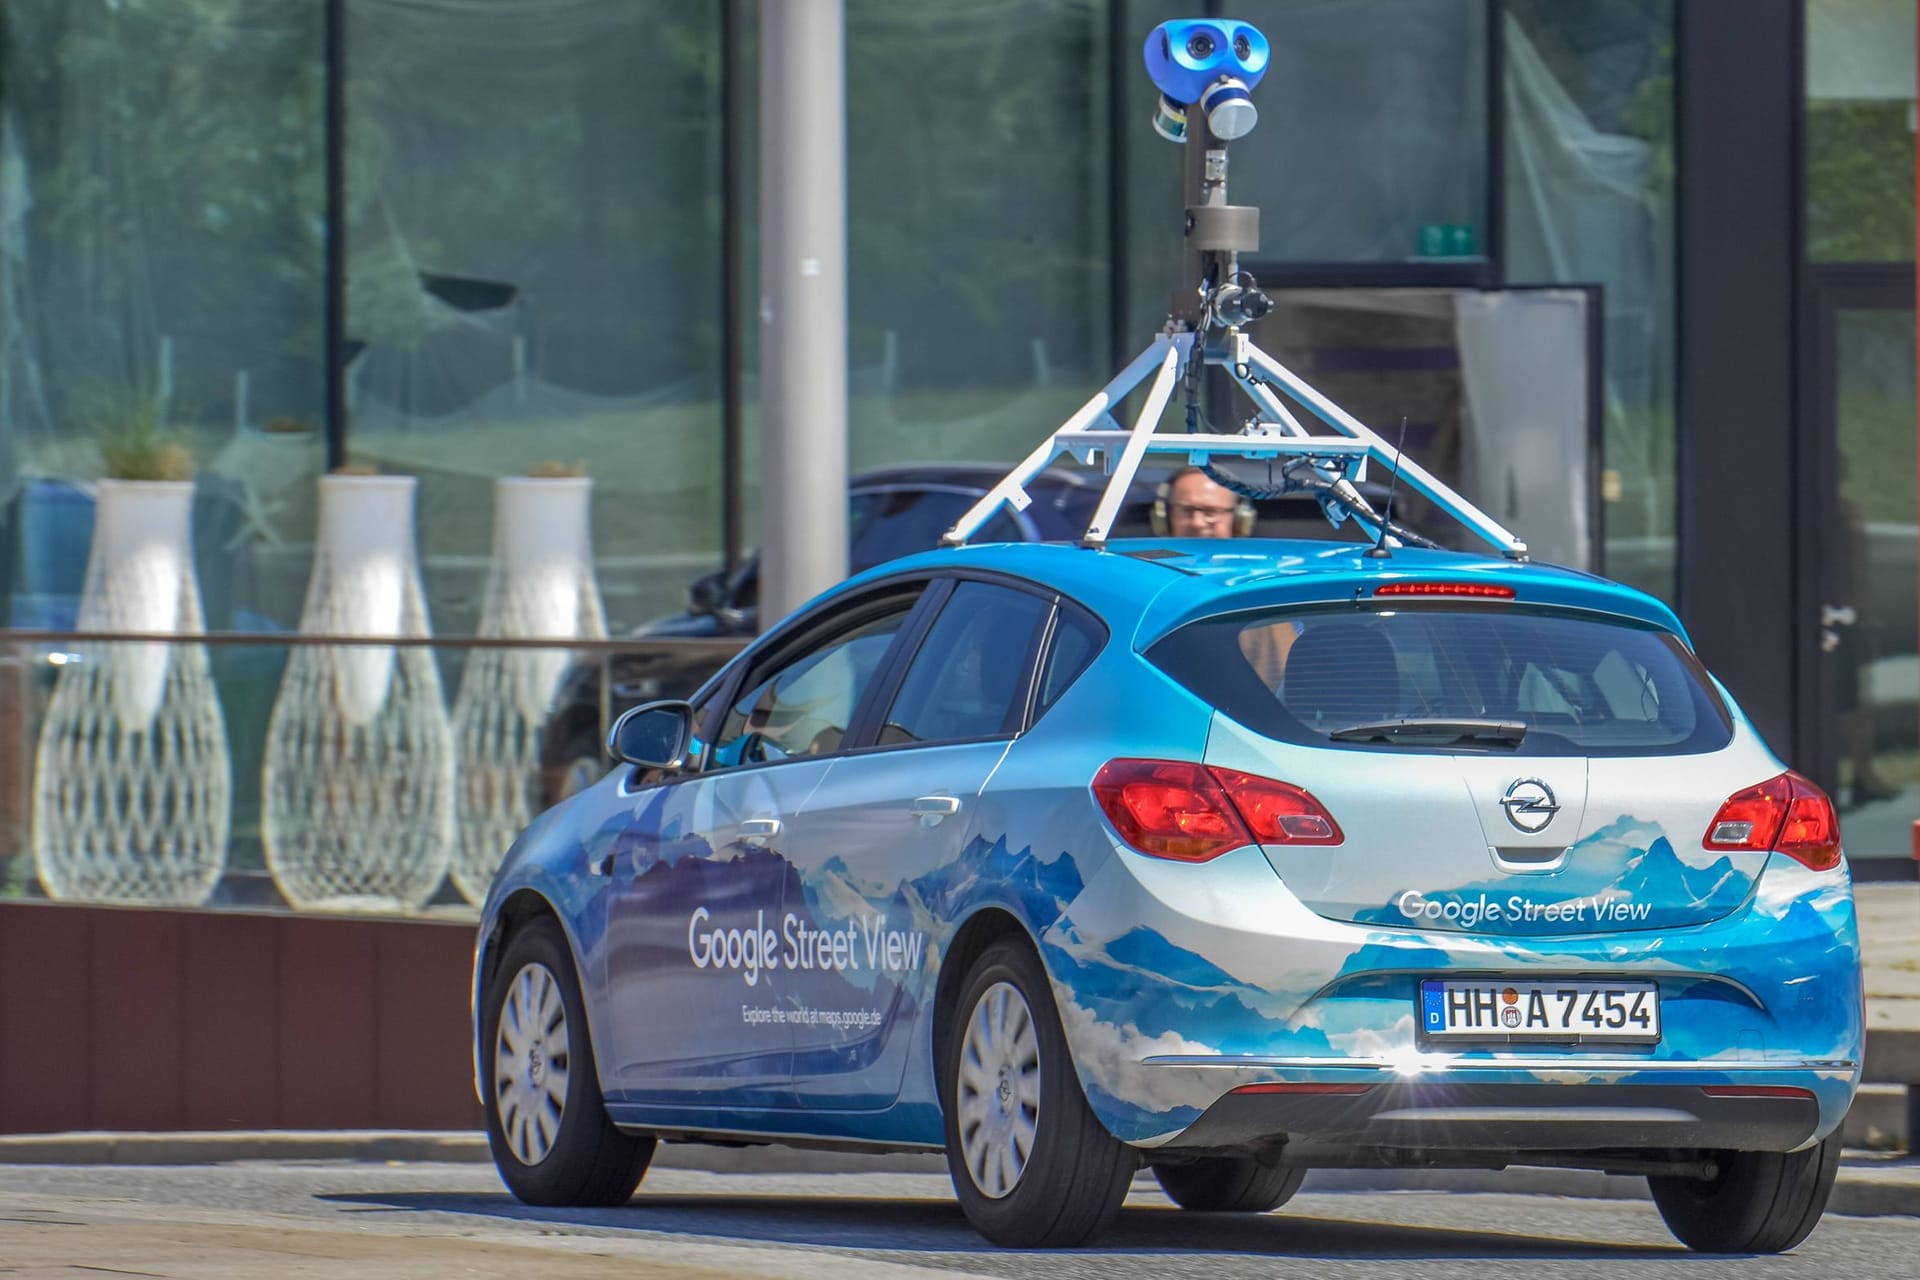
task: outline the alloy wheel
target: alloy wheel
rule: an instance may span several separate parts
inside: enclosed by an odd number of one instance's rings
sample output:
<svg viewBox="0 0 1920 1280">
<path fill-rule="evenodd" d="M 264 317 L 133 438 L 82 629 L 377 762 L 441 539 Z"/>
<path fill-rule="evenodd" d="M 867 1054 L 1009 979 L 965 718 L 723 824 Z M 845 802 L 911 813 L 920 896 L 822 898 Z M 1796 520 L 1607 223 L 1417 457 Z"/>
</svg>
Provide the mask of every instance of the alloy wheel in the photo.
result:
<svg viewBox="0 0 1920 1280">
<path fill-rule="evenodd" d="M 997 982 L 980 995 L 967 1025 L 959 1063 L 956 1101 L 958 1125 L 965 1162 L 975 1186 L 988 1198 L 1002 1199 L 1015 1189 L 1033 1152 L 1041 1095 L 1041 1066 L 1037 1031 L 1029 1005 L 1020 990 L 1010 982 Z"/>
<path fill-rule="evenodd" d="M 506 991 L 500 1014 L 494 1053 L 494 1098 L 502 1131 L 516 1160 L 529 1167 L 546 1160 L 560 1131 L 566 1104 L 570 1062 L 567 1015 L 558 981 L 545 964 L 529 963 L 521 968 Z"/>
</svg>

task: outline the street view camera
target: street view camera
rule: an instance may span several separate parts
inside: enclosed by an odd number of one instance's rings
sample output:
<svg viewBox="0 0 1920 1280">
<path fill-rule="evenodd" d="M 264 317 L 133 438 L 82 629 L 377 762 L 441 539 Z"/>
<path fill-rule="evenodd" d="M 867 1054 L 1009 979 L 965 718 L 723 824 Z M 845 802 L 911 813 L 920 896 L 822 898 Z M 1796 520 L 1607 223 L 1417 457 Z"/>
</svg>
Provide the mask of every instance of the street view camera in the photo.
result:
<svg viewBox="0 0 1920 1280">
<path fill-rule="evenodd" d="M 1213 479 L 1244 498 L 1312 495 L 1335 528 L 1352 519 L 1378 549 L 1434 543 L 1374 509 L 1356 487 L 1372 462 L 1512 560 L 1527 559 L 1525 544 L 1251 341 L 1247 328 L 1273 311 L 1273 303 L 1239 265 L 1239 255 L 1259 250 L 1259 210 L 1227 202 L 1229 144 L 1250 134 L 1259 120 L 1252 96 L 1270 67 L 1271 45 L 1258 27 L 1228 17 L 1165 21 L 1148 34 L 1144 49 L 1145 68 L 1160 94 L 1152 122 L 1157 134 L 1184 147 L 1186 200 L 1180 284 L 1168 321 L 1152 343 L 975 504 L 942 538 L 946 545 L 961 545 L 1004 504 L 1021 511 L 1032 503 L 1025 483 L 1062 454 L 1107 470 L 1109 481 L 1080 543 L 1103 548 L 1145 454 L 1171 455 L 1206 470 Z M 1256 410 L 1234 433 L 1208 428 L 1199 409 L 1199 374 L 1208 365 L 1225 369 Z M 1160 420 L 1181 381 L 1186 385 L 1186 432 L 1162 432 Z M 1130 428 L 1122 426 L 1113 413 L 1127 396 L 1151 378 L 1148 393 Z M 1309 431 L 1296 408 L 1317 424 Z"/>
</svg>

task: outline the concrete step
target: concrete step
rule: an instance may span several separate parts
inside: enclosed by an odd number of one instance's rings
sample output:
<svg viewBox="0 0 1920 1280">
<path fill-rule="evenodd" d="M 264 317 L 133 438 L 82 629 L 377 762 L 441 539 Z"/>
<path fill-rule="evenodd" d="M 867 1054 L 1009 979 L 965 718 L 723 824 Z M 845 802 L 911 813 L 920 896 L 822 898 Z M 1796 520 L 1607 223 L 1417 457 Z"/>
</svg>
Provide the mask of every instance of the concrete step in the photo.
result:
<svg viewBox="0 0 1920 1280">
<path fill-rule="evenodd" d="M 1920 1082 L 1920 1030 L 1870 1027 L 1866 1033 L 1862 1080 L 1870 1082 Z"/>
<path fill-rule="evenodd" d="M 1882 1151 L 1911 1150 L 1911 1134 L 1909 1128 L 1909 1092 L 1905 1085 L 1868 1083 L 1861 1086 L 1843 1125 L 1843 1144 L 1849 1148 Z"/>
<path fill-rule="evenodd" d="M 1843 1128 L 1847 1146 L 1882 1151 L 1914 1151 L 1916 1138 L 1920 1138 L 1920 1098 L 1912 1084 L 1920 1084 L 1920 1030 L 1875 1027 L 1866 1033 L 1861 1087 Z"/>
</svg>

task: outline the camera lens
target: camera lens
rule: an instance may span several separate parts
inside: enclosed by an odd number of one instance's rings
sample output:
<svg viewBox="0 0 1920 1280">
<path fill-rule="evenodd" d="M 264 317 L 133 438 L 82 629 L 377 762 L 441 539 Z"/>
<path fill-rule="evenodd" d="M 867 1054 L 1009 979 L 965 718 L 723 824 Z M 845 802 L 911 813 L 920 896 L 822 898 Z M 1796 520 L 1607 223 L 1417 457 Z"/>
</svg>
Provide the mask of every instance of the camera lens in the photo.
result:
<svg viewBox="0 0 1920 1280">
<path fill-rule="evenodd" d="M 1188 52 L 1193 58 L 1203 60 L 1212 56 L 1216 47 L 1214 39 L 1208 32 L 1197 32 L 1190 36 L 1187 46 Z"/>
<path fill-rule="evenodd" d="M 1250 57 L 1251 45 L 1247 36 L 1243 32 L 1235 35 L 1233 43 L 1233 49 L 1238 58 L 1244 62 Z"/>
</svg>

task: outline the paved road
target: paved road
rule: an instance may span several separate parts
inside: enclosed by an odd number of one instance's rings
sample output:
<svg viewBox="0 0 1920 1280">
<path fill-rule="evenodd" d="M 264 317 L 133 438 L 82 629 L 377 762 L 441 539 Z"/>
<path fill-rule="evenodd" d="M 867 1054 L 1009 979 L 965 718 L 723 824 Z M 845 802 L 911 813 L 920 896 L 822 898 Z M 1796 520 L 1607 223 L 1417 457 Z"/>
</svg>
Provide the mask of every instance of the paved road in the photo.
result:
<svg viewBox="0 0 1920 1280">
<path fill-rule="evenodd" d="M 392 1280 L 447 1276 L 709 1280 L 722 1276 L 937 1280 L 956 1275 L 1110 1280 L 1122 1267 L 1129 1280 L 1294 1276 L 1497 1280 L 1668 1277 L 1682 1264 L 1687 1275 L 1911 1280 L 1920 1227 L 1913 1219 L 1829 1217 L 1796 1256 L 1713 1260 L 1678 1249 L 1647 1201 L 1425 1192 L 1307 1194 L 1276 1214 L 1253 1218 L 1181 1214 L 1141 1181 L 1115 1229 L 1095 1250 L 1041 1254 L 994 1251 L 965 1227 L 944 1178 L 917 1174 L 721 1174 L 673 1169 L 655 1170 L 634 1202 L 621 1210 L 541 1212 L 511 1200 L 485 1165 L 315 1162 L 186 1167 L 0 1167 L 0 1276 L 272 1277 L 276 1280 Z"/>
</svg>

